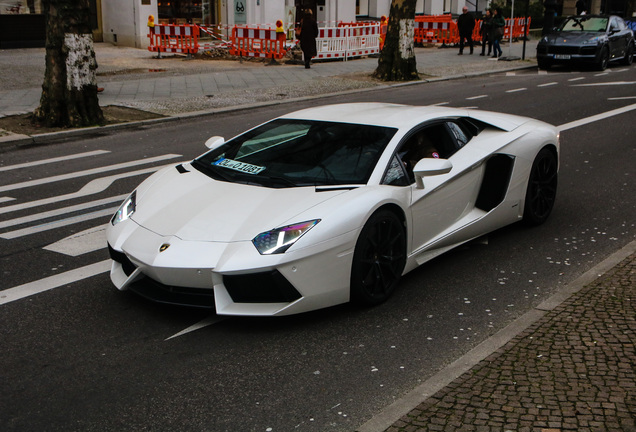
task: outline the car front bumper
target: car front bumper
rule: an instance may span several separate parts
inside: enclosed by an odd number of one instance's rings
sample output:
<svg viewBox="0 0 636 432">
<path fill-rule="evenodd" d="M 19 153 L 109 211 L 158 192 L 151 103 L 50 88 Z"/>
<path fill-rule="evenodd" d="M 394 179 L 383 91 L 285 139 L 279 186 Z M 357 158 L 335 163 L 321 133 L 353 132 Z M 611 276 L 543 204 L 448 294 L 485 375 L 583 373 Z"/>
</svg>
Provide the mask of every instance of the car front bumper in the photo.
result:
<svg viewBox="0 0 636 432">
<path fill-rule="evenodd" d="M 601 47 L 597 45 L 561 45 L 539 44 L 537 47 L 537 52 L 536 56 L 538 61 L 548 61 L 555 64 L 560 63 L 597 63 L 600 59 Z"/>
<path fill-rule="evenodd" d="M 161 236 L 130 222 L 130 227 L 135 227 L 125 237 L 125 241 L 121 242 L 121 236 L 108 235 L 108 247 L 112 262 L 110 275 L 113 283 L 119 290 L 130 290 L 148 299 L 163 303 L 214 309 L 220 315 L 270 316 L 295 314 L 348 302 L 351 263 L 357 233 L 353 232 L 335 239 L 309 247 L 276 255 L 260 255 L 251 242 L 238 242 L 230 243 L 186 241 L 173 237 Z"/>
</svg>

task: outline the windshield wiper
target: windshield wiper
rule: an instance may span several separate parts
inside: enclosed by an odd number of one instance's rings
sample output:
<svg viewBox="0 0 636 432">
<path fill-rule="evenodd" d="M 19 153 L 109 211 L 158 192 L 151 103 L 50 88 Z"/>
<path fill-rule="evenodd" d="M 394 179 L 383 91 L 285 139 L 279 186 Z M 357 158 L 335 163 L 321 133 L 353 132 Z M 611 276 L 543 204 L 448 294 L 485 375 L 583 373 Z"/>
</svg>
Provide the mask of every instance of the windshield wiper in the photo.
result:
<svg viewBox="0 0 636 432">
<path fill-rule="evenodd" d="M 273 176 L 259 175 L 256 177 L 260 180 L 268 180 L 272 182 L 272 183 L 276 183 L 281 184 L 292 187 L 298 187 L 298 184 L 288 178 L 279 176 Z"/>
<path fill-rule="evenodd" d="M 219 168 L 212 165 L 208 165 L 204 163 L 197 159 L 195 159 L 191 165 L 203 173 L 218 180 L 230 182 L 235 182 L 234 177 L 223 171 Z"/>
</svg>

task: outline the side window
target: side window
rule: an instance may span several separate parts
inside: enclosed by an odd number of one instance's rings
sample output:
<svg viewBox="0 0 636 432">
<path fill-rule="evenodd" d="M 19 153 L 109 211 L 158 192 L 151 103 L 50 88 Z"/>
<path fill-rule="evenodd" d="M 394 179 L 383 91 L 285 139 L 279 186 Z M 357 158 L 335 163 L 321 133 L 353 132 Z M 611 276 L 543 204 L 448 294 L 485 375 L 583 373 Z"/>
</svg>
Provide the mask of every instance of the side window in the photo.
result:
<svg viewBox="0 0 636 432">
<path fill-rule="evenodd" d="M 463 147 L 470 139 L 466 133 L 457 123 L 453 122 L 447 122 L 448 126 L 455 138 L 459 147 Z"/>
<path fill-rule="evenodd" d="M 623 19 L 619 18 L 615 20 L 617 21 L 616 22 L 618 30 L 622 30 L 621 31 L 626 29 L 626 25 Z"/>
<path fill-rule="evenodd" d="M 394 155 L 391 161 L 382 181 L 382 184 L 394 186 L 407 186 L 410 182 L 406 172 L 403 164 L 398 155 Z"/>
<path fill-rule="evenodd" d="M 617 31 L 619 30 L 619 26 L 616 19 L 614 18 L 612 18 L 610 22 L 610 31 Z"/>
<path fill-rule="evenodd" d="M 393 159 L 385 177 L 384 184 L 396 184 L 388 182 L 393 179 L 394 174 L 389 178 L 389 173 L 397 173 L 397 165 L 393 165 L 395 160 L 399 161 L 401 169 L 406 172 L 407 185 L 413 183 L 415 180 L 413 169 L 420 160 L 426 158 L 440 158 L 444 159 L 448 158 L 457 151 L 458 145 L 455 137 L 450 134 L 449 130 L 444 123 L 438 123 L 418 130 L 406 137 L 405 141 L 399 147 L 396 155 Z"/>
</svg>

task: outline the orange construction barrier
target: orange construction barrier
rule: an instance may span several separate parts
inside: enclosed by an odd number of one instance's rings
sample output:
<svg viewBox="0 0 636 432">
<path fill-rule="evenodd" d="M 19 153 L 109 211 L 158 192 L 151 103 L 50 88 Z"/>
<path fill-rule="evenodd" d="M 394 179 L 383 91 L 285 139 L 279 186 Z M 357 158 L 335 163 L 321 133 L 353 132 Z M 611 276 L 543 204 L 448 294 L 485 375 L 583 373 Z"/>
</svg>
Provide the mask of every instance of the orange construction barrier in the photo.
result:
<svg viewBox="0 0 636 432">
<path fill-rule="evenodd" d="M 160 24 L 156 24 L 150 28 L 148 36 L 150 39 L 149 51 L 157 52 L 160 58 L 162 52 L 177 53 L 181 53 L 190 55 L 197 53 L 199 48 L 198 42 L 199 28 L 195 25 L 182 25 Z"/>
<path fill-rule="evenodd" d="M 446 44 L 453 43 L 453 39 L 456 38 L 458 42 L 457 26 L 455 22 L 453 22 L 450 15 L 437 15 L 435 16 L 416 16 L 415 21 L 414 37 L 415 43 L 421 44 L 424 43 L 439 43 Z"/>
<path fill-rule="evenodd" d="M 285 44 L 285 40 L 277 36 L 276 30 L 233 26 L 232 30 L 230 54 L 234 55 L 278 59 L 282 58 L 286 53 Z"/>
<path fill-rule="evenodd" d="M 522 18 L 509 19 L 505 19 L 506 25 L 504 29 L 505 33 L 502 39 L 505 40 L 509 40 L 512 32 L 512 38 L 516 40 L 526 35 L 525 29 L 526 21 L 527 19 L 528 30 L 531 21 L 531 17 L 520 17 Z M 481 30 L 482 20 L 478 20 L 475 24 L 475 28 L 473 32 L 473 41 L 482 41 L 482 37 Z"/>
</svg>

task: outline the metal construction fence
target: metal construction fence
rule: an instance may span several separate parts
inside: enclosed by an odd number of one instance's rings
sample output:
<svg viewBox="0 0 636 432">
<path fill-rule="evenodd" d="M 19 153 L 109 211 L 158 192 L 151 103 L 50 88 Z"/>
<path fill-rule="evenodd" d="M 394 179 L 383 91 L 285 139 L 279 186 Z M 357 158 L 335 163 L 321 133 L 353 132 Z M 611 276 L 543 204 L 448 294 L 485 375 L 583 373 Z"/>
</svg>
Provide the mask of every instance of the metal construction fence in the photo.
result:
<svg viewBox="0 0 636 432">
<path fill-rule="evenodd" d="M 289 46 L 299 41 L 287 41 L 285 33 L 268 28 L 244 26 L 232 26 L 230 40 L 223 41 L 219 28 L 187 24 L 158 24 L 149 27 L 150 51 L 157 52 L 159 57 L 163 53 L 195 54 L 202 50 L 209 50 L 215 47 L 228 47 L 231 55 L 277 59 L 284 58 Z M 387 20 L 380 22 L 340 23 L 335 27 L 327 27 L 319 28 L 319 35 L 316 41 L 317 47 L 317 59 L 345 59 L 375 54 L 381 52 L 386 34 Z M 450 45 L 459 43 L 459 35 L 456 22 L 452 20 L 450 14 L 437 16 L 418 16 L 415 21 L 414 40 L 416 44 L 435 44 Z M 507 39 L 517 39 L 525 35 L 530 24 L 530 18 L 523 18 L 506 19 L 505 33 L 503 37 Z M 481 41 L 481 20 L 477 20 L 473 33 L 473 41 Z M 217 42 L 202 42 L 199 37 L 203 33 Z"/>
<path fill-rule="evenodd" d="M 377 54 L 380 52 L 380 26 L 376 24 L 367 24 L 365 25 L 346 26 L 323 28 L 319 28 L 319 35 L 317 39 L 317 59 L 322 59 L 341 58 L 345 60 L 349 58 Z"/>
</svg>

